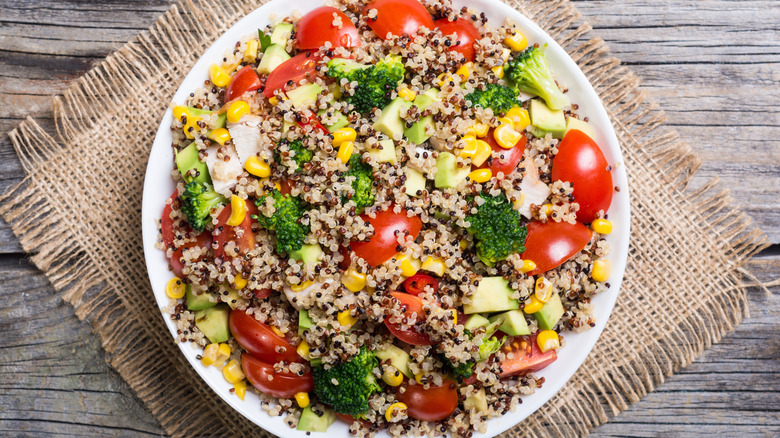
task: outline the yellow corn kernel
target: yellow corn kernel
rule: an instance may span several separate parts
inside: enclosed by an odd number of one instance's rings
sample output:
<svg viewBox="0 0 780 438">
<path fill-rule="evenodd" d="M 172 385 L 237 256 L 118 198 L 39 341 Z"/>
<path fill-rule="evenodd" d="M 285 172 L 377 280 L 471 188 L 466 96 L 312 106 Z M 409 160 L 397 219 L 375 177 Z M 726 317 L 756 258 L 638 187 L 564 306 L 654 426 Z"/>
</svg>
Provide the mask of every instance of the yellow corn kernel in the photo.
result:
<svg viewBox="0 0 780 438">
<path fill-rule="evenodd" d="M 215 343 L 212 343 L 207 345 L 204 349 L 203 353 L 201 356 L 201 361 L 203 365 L 207 367 L 213 365 L 216 361 L 219 345 Z"/>
<path fill-rule="evenodd" d="M 231 81 L 231 77 L 222 67 L 217 64 L 211 64 L 209 71 L 211 82 L 218 87 L 224 87 L 228 85 Z"/>
<path fill-rule="evenodd" d="M 459 68 L 456 70 L 456 74 L 460 76 L 462 80 L 461 82 L 468 80 L 470 76 L 471 68 L 473 67 L 473 63 L 471 62 L 467 62 L 467 63 L 463 65 Z"/>
<path fill-rule="evenodd" d="M 529 296 L 531 297 L 525 302 L 524 312 L 528 314 L 532 314 L 537 312 L 543 308 L 544 304 L 534 295 Z"/>
<path fill-rule="evenodd" d="M 352 128 L 348 127 L 344 127 L 337 130 L 332 133 L 333 137 L 332 143 L 334 147 L 338 147 L 347 142 L 351 142 L 355 141 L 356 137 L 356 131 Z"/>
<path fill-rule="evenodd" d="M 468 248 L 469 244 L 468 240 L 466 239 L 461 239 L 459 242 L 459 246 L 462 251 Z"/>
<path fill-rule="evenodd" d="M 467 135 L 462 138 L 464 146 L 459 155 L 460 156 L 466 158 L 471 158 L 476 154 L 477 150 L 477 140 L 475 136 L 471 133 L 467 131 Z M 470 131 L 473 128 L 469 128 Z"/>
<path fill-rule="evenodd" d="M 521 273 L 525 274 L 536 269 L 537 266 L 536 263 L 531 260 L 523 260 L 523 265 L 521 269 L 520 268 Z"/>
<path fill-rule="evenodd" d="M 313 282 L 311 281 L 305 281 L 299 284 L 291 285 L 290 284 L 290 288 L 295 292 L 299 292 L 304 290 L 313 284 Z"/>
<path fill-rule="evenodd" d="M 243 55 L 243 61 L 246 63 L 253 63 L 256 61 L 259 45 L 259 41 L 254 39 L 247 42 L 247 47 Z"/>
<path fill-rule="evenodd" d="M 477 150 L 476 154 L 472 158 L 472 163 L 476 166 L 481 166 L 492 154 L 492 149 L 490 145 L 486 141 L 482 140 L 477 140 Z"/>
<path fill-rule="evenodd" d="M 423 384 L 422 381 L 422 379 L 424 375 L 424 373 L 419 373 L 414 375 L 415 379 L 415 381 L 419 384 Z"/>
<path fill-rule="evenodd" d="M 310 360 L 310 348 L 308 343 L 304 340 L 302 340 L 300 344 L 298 346 L 296 350 L 298 354 L 298 355 L 307 360 Z"/>
<path fill-rule="evenodd" d="M 518 210 L 524 205 L 525 201 L 525 194 L 521 192 L 520 197 L 516 199 L 513 203 L 513 207 L 514 209 Z"/>
<path fill-rule="evenodd" d="M 226 223 L 227 225 L 232 226 L 237 226 L 241 224 L 244 220 L 246 215 L 247 209 L 246 202 L 240 197 L 236 195 L 232 195 L 231 200 L 231 214 Z"/>
<path fill-rule="evenodd" d="M 550 350 L 560 348 L 560 339 L 558 334 L 553 330 L 543 330 L 538 333 L 536 340 L 540 350 L 544 353 Z"/>
<path fill-rule="evenodd" d="M 224 145 L 226 142 L 232 140 L 229 131 L 225 128 L 218 128 L 213 130 L 208 133 L 208 138 L 215 141 L 221 145 Z"/>
<path fill-rule="evenodd" d="M 245 162 L 244 166 L 248 173 L 257 177 L 261 178 L 265 178 L 269 177 L 271 173 L 271 169 L 269 165 L 260 159 L 256 156 L 252 156 Z"/>
<path fill-rule="evenodd" d="M 540 213 L 544 213 L 548 218 L 551 215 L 552 211 L 552 204 L 548 203 L 549 204 L 543 204 L 540 209 Z"/>
<path fill-rule="evenodd" d="M 408 409 L 407 405 L 401 402 L 395 402 L 389 406 L 385 414 L 385 417 L 388 422 L 392 422 L 393 418 L 393 412 L 396 411 L 404 411 Z"/>
<path fill-rule="evenodd" d="M 234 384 L 243 380 L 245 376 L 241 368 L 241 367 L 235 359 L 231 359 L 223 368 L 223 377 L 230 383 Z"/>
<path fill-rule="evenodd" d="M 492 171 L 489 169 L 478 169 L 473 171 L 468 174 L 468 178 L 472 181 L 477 183 L 481 183 L 489 181 L 492 177 Z"/>
<path fill-rule="evenodd" d="M 217 351 L 214 361 L 214 366 L 220 366 L 224 364 L 229 358 L 231 353 L 231 347 L 226 343 L 219 343 Z"/>
<path fill-rule="evenodd" d="M 310 404 L 310 399 L 308 393 L 302 392 L 300 392 L 295 394 L 295 398 L 296 402 L 300 408 L 305 408 L 309 406 Z"/>
<path fill-rule="evenodd" d="M 237 290 L 241 290 L 245 288 L 246 287 L 248 283 L 248 279 L 244 278 L 241 274 L 237 274 L 234 278 L 233 284 Z"/>
<path fill-rule="evenodd" d="M 422 265 L 422 263 L 418 259 L 409 256 L 403 253 L 399 253 L 394 257 L 400 262 L 400 266 L 403 276 L 410 277 L 414 275 L 418 272 Z"/>
<path fill-rule="evenodd" d="M 605 259 L 599 259 L 594 262 L 591 272 L 591 275 L 594 281 L 601 282 L 606 282 L 610 276 L 611 268 L 610 261 Z"/>
<path fill-rule="evenodd" d="M 353 326 L 357 321 L 356 317 L 352 316 L 349 310 L 345 310 L 338 313 L 337 318 L 338 323 L 342 326 L 345 326 L 349 328 Z"/>
<path fill-rule="evenodd" d="M 274 326 L 270 326 L 273 332 L 278 336 L 283 338 L 285 337 L 284 334 L 278 327 Z"/>
<path fill-rule="evenodd" d="M 403 381 L 403 377 L 399 371 L 393 367 L 389 367 L 383 372 L 382 379 L 387 385 L 395 387 L 400 385 Z"/>
<path fill-rule="evenodd" d="M 436 257 L 429 257 L 426 261 L 422 263 L 421 269 L 426 271 L 431 272 L 441 277 L 445 274 L 446 266 L 445 261 L 440 258 Z"/>
<path fill-rule="evenodd" d="M 190 112 L 187 107 L 183 106 L 178 106 L 173 109 L 173 116 L 177 119 L 183 123 L 182 129 L 186 137 L 190 139 L 194 139 L 194 133 L 199 131 L 200 128 L 197 123 L 203 118 L 197 116 L 193 116 Z"/>
<path fill-rule="evenodd" d="M 504 43 L 513 51 L 522 51 L 526 49 L 528 45 L 528 42 L 526 38 L 522 33 L 515 31 L 512 35 L 504 39 Z"/>
<path fill-rule="evenodd" d="M 186 285 L 179 277 L 174 277 L 167 283 L 166 290 L 166 294 L 169 298 L 174 299 L 180 299 L 185 295 L 186 291 Z"/>
<path fill-rule="evenodd" d="M 234 384 L 234 391 L 238 398 L 243 401 L 245 398 L 247 386 L 245 382 L 243 380 Z"/>
<path fill-rule="evenodd" d="M 540 277 L 536 280 L 535 287 L 534 296 L 543 303 L 546 303 L 552 297 L 553 293 L 553 287 L 552 282 L 544 277 Z"/>
<path fill-rule="evenodd" d="M 436 80 L 439 85 L 440 88 L 445 86 L 444 85 L 452 81 L 452 75 L 448 73 L 441 73 L 437 78 Z"/>
<path fill-rule="evenodd" d="M 467 136 L 481 137 L 485 137 L 490 129 L 489 125 L 482 123 L 476 123 L 469 127 L 466 132 Z"/>
<path fill-rule="evenodd" d="M 457 325 L 458 318 L 457 314 L 457 310 L 456 309 L 452 309 L 450 310 L 451 312 L 454 326 L 455 325 Z"/>
<path fill-rule="evenodd" d="M 342 277 L 342 282 L 346 288 L 353 292 L 359 292 L 365 287 L 367 275 L 364 273 L 360 273 L 351 267 L 346 270 Z"/>
<path fill-rule="evenodd" d="M 241 117 L 249 113 L 250 111 L 250 107 L 248 103 L 244 101 L 239 100 L 231 104 L 226 113 L 227 121 L 231 123 L 236 123 L 240 121 Z"/>
<path fill-rule="evenodd" d="M 604 219 L 597 219 L 592 222 L 591 226 L 592 230 L 600 234 L 606 235 L 611 233 L 613 228 L 612 222 L 608 220 Z"/>
<path fill-rule="evenodd" d="M 522 132 L 530 125 L 530 118 L 529 114 L 527 110 L 519 107 L 512 107 L 506 114 L 506 118 L 510 119 L 513 123 L 513 127 L 515 131 Z"/>
<path fill-rule="evenodd" d="M 354 150 L 354 144 L 351 140 L 346 142 L 342 143 L 338 150 L 337 154 L 337 158 L 344 164 L 348 163 L 348 162 L 352 155 Z"/>
<path fill-rule="evenodd" d="M 279 104 L 279 100 L 278 97 L 274 96 L 273 95 L 270 99 L 269 97 L 269 103 L 273 106 L 275 106 Z"/>
<path fill-rule="evenodd" d="M 504 77 L 504 67 L 502 66 L 496 66 L 491 69 L 496 76 L 496 77 L 500 79 Z"/>
<path fill-rule="evenodd" d="M 512 121 L 506 118 L 502 118 L 498 120 L 502 122 L 500 126 L 494 130 L 493 135 L 497 143 L 504 149 L 511 149 L 520 141 L 523 135 L 522 133 L 515 131 Z"/>
<path fill-rule="evenodd" d="M 406 87 L 402 88 L 398 91 L 399 98 L 400 97 L 409 102 L 413 102 L 417 95 L 417 93 L 416 92 Z"/>
</svg>

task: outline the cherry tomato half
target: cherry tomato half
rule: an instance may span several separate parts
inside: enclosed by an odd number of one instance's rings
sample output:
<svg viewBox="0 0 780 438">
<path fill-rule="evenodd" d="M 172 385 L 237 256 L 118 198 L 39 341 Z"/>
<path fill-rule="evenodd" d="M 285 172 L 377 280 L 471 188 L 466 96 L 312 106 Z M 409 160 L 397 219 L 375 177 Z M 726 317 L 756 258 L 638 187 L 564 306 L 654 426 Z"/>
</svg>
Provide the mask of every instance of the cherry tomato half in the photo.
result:
<svg viewBox="0 0 780 438">
<path fill-rule="evenodd" d="M 312 52 L 303 52 L 289 59 L 281 64 L 269 74 L 265 82 L 264 95 L 269 98 L 273 97 L 275 92 L 280 89 L 284 90 L 286 85 L 289 81 L 293 81 L 293 85 L 297 85 L 303 79 L 307 79 L 311 81 L 317 76 L 316 67 L 320 57 Z"/>
<path fill-rule="evenodd" d="M 324 134 L 329 134 L 329 132 L 316 117 L 306 117 L 299 114 L 302 118 L 300 120 L 296 120 L 296 122 L 300 127 L 305 129 L 307 126 L 314 130 L 318 130 Z"/>
<path fill-rule="evenodd" d="M 474 61 L 475 57 L 475 49 L 474 45 L 475 41 L 480 39 L 481 35 L 477 29 L 470 20 L 463 18 L 459 18 L 452 22 L 444 18 L 434 21 L 435 26 L 439 28 L 445 36 L 455 34 L 457 43 L 449 47 L 449 51 L 455 51 L 460 53 L 469 61 Z"/>
<path fill-rule="evenodd" d="M 527 225 L 527 236 L 525 244 L 526 249 L 522 255 L 522 260 L 531 260 L 536 264 L 537 268 L 527 273 L 530 277 L 550 270 L 559 266 L 585 247 L 592 237 L 592 231 L 580 223 L 571 224 L 567 222 L 555 222 L 551 220 L 545 223 L 534 221 Z"/>
<path fill-rule="evenodd" d="M 234 74 L 225 94 L 225 103 L 239 97 L 246 92 L 258 90 L 262 86 L 262 82 L 254 69 L 250 66 L 245 66 Z"/>
<path fill-rule="evenodd" d="M 489 168 L 494 176 L 501 172 L 506 176 L 514 172 L 522 159 L 526 147 L 527 139 L 524 134 L 514 147 L 510 149 L 506 149 L 500 146 L 496 141 L 493 135 L 494 129 L 491 128 L 487 136 L 482 139 L 490 145 L 493 151 L 493 158 L 485 162 L 480 168 Z"/>
<path fill-rule="evenodd" d="M 565 136 L 558 147 L 558 153 L 553 160 L 552 169 L 552 180 L 568 181 L 572 183 L 574 200 L 581 206 L 577 214 L 578 221 L 585 223 L 591 223 L 600 211 L 606 212 L 611 204 L 614 189 L 612 177 L 606 159 L 598 145 L 586 134 L 578 130 L 571 130 Z"/>
<path fill-rule="evenodd" d="M 541 370 L 553 362 L 557 359 L 557 354 L 555 350 L 550 350 L 544 353 L 541 352 L 536 341 L 536 335 L 516 337 L 504 344 L 512 347 L 512 359 L 506 358 L 501 363 L 501 367 L 502 371 L 499 377 L 504 378 L 520 374 Z"/>
<path fill-rule="evenodd" d="M 404 280 L 403 284 L 404 290 L 408 293 L 416 296 L 424 292 L 426 287 L 430 285 L 432 288 L 434 293 L 438 292 L 439 283 L 437 279 L 427 274 L 416 274 Z"/>
<path fill-rule="evenodd" d="M 171 269 L 177 277 L 184 278 L 183 271 L 184 264 L 181 260 L 183 256 L 183 251 L 197 246 L 207 250 L 210 247 L 212 242 L 212 235 L 207 231 L 203 231 L 202 233 L 196 236 L 196 240 L 185 244 L 173 251 L 170 261 Z M 200 258 L 196 259 L 200 261 Z"/>
<path fill-rule="evenodd" d="M 400 36 L 404 34 L 413 35 L 422 27 L 433 29 L 434 25 L 432 18 L 430 14 L 421 3 L 416 0 L 375 0 L 367 5 L 362 12 L 366 15 L 370 9 L 377 9 L 377 14 L 374 19 L 366 18 L 367 23 L 380 38 L 385 39 L 388 33 L 396 36 Z"/>
<path fill-rule="evenodd" d="M 441 386 L 432 386 L 426 390 L 422 385 L 408 385 L 403 393 L 399 392 L 395 395 L 399 401 L 407 405 L 407 412 L 410 417 L 424 421 L 440 421 L 450 416 L 457 409 L 458 399 L 456 385 L 452 380 L 444 379 Z"/>
<path fill-rule="evenodd" d="M 298 49 L 305 50 L 316 50 L 323 46 L 326 42 L 330 42 L 332 47 L 357 47 L 361 45 L 359 35 L 351 19 L 338 9 L 328 6 L 322 6 L 311 11 L 302 17 L 296 24 L 295 37 L 295 44 Z M 341 19 L 341 27 L 333 26 L 334 14 Z"/>
<path fill-rule="evenodd" d="M 401 330 L 394 324 L 385 319 L 385 325 L 391 333 L 400 340 L 412 345 L 432 345 L 433 343 L 428 335 L 417 331 L 413 328 L 408 330 Z M 424 318 L 423 301 L 416 296 L 407 293 L 395 292 L 389 294 L 400 301 L 405 316 L 408 318 L 414 313 L 416 313 L 416 322 L 421 322 Z"/>
<path fill-rule="evenodd" d="M 273 365 L 265 363 L 249 354 L 242 354 L 242 366 L 244 373 L 251 384 L 260 391 L 269 395 L 279 398 L 291 398 L 300 392 L 308 393 L 314 390 L 314 384 L 312 374 L 310 370 L 306 371 L 303 376 L 290 373 L 275 373 Z"/>
<path fill-rule="evenodd" d="M 378 212 L 373 219 L 364 213 L 360 216 L 374 227 L 374 234 L 367 242 L 354 242 L 349 245 L 354 253 L 365 260 L 372 267 L 380 265 L 394 256 L 398 251 L 398 235 L 402 232 L 416 238 L 422 229 L 422 222 L 418 216 L 408 217 L 405 211 L 398 213 L 393 212 L 394 205 L 390 205 L 389 209 Z"/>
<path fill-rule="evenodd" d="M 252 316 L 241 310 L 231 310 L 229 317 L 229 325 L 230 331 L 240 345 L 257 359 L 272 364 L 280 361 L 295 362 L 304 362 L 303 358 L 297 354 L 296 348 L 283 337 L 276 334 L 271 327 L 259 321 Z"/>
<path fill-rule="evenodd" d="M 253 220 L 250 216 L 258 214 L 257 206 L 249 200 L 246 204 L 248 210 L 242 223 L 236 226 L 228 226 L 227 222 L 232 213 L 232 208 L 230 204 L 227 204 L 220 213 L 217 219 L 218 221 L 214 231 L 214 238 L 217 244 L 215 251 L 215 256 L 223 258 L 226 256 L 235 257 L 243 257 L 249 251 L 255 248 L 257 244 L 254 233 L 251 226 Z M 227 243 L 232 241 L 235 242 L 240 252 L 233 254 L 226 254 L 224 249 Z M 240 229 L 244 231 L 239 238 L 236 229 Z"/>
<path fill-rule="evenodd" d="M 164 207 L 161 219 L 161 233 L 163 242 L 167 248 L 173 248 L 174 236 L 173 221 L 170 216 L 172 212 L 172 204 L 178 196 L 178 191 L 176 189 L 170 197 L 170 203 L 166 203 L 165 207 Z"/>
</svg>

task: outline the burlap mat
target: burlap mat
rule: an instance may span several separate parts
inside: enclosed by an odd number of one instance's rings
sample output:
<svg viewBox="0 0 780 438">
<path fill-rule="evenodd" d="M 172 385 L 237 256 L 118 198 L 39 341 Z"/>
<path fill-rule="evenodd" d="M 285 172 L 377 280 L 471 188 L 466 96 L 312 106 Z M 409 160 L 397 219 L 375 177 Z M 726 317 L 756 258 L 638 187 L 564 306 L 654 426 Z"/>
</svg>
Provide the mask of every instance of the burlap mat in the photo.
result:
<svg viewBox="0 0 780 438">
<path fill-rule="evenodd" d="M 267 436 L 261 429 L 232 411 L 197 377 L 170 338 L 147 281 L 141 238 L 141 206 L 143 177 L 154 134 L 173 94 L 200 54 L 237 20 L 268 0 L 181 0 L 151 27 L 72 84 L 62 97 L 53 99 L 58 134 L 50 136 L 31 118 L 9 133 L 28 177 L 5 196 L 0 211 L 32 259 L 81 318 L 89 319 L 103 343 L 109 362 L 130 385 L 170 435 Z M 765 245 L 767 240 L 745 215 L 731 208 L 727 193 L 716 193 L 714 182 L 691 194 L 684 189 L 700 161 L 673 131 L 663 128 L 663 114 L 645 100 L 636 76 L 616 59 L 567 0 L 509 1 L 553 36 L 578 63 L 604 101 L 622 146 L 630 182 L 633 235 L 623 289 L 607 327 L 589 358 L 561 392 L 507 436 L 581 436 L 654 389 L 666 377 L 687 364 L 738 324 L 747 313 L 746 288 L 739 265 Z"/>
</svg>

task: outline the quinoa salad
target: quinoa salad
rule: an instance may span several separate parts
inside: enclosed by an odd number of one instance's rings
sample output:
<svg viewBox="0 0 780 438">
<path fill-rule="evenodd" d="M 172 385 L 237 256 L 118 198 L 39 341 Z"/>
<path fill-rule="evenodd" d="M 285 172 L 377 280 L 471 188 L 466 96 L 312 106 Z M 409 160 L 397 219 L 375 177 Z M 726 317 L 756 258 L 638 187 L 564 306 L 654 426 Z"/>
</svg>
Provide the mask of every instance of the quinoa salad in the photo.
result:
<svg viewBox="0 0 780 438">
<path fill-rule="evenodd" d="M 391 436 L 421 435 L 467 437 L 486 430 L 488 419 L 507 414 L 546 382 L 535 373 L 557 360 L 567 334 L 595 327 L 591 297 L 609 288 L 610 264 L 606 239 L 613 226 L 607 215 L 615 190 L 611 168 L 595 139 L 600 137 L 548 64 L 545 45 L 528 39 L 513 22 L 493 23 L 480 10 L 454 7 L 449 0 L 337 0 L 303 14 L 293 10 L 236 42 L 221 58 L 210 60 L 209 77 L 183 101 L 171 104 L 174 161 L 170 174 L 177 187 L 162 210 L 156 247 L 165 252 L 173 276 L 164 290 L 171 303 L 163 310 L 177 325 L 177 342 L 193 344 L 204 367 L 218 367 L 240 401 L 253 391 L 268 414 L 282 417 L 288 426 L 317 436 L 337 421 L 346 422 L 354 436 L 372 436 L 383 430 Z"/>
</svg>

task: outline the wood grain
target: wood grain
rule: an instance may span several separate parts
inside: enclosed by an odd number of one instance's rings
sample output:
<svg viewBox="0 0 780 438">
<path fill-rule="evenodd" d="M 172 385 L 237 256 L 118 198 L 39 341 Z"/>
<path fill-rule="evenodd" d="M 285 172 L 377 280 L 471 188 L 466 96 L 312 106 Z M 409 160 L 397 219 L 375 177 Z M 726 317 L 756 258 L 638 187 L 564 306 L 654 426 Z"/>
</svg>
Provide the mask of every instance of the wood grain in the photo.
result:
<svg viewBox="0 0 780 438">
<path fill-rule="evenodd" d="M 574 0 L 577 6 L 617 56 L 640 76 L 648 95 L 666 111 L 669 122 L 700 155 L 704 163 L 690 184 L 694 188 L 717 176 L 731 189 L 735 204 L 746 211 L 776 244 L 780 244 L 780 111 L 780 8 L 777 1 L 677 0 Z M 77 320 L 71 307 L 61 301 L 41 273 L 27 261 L 25 253 L 5 223 L 0 223 L 0 330 L 5 340 L 0 358 L 0 430 L 9 435 L 140 436 L 163 434 L 156 421 L 142 406 L 124 382 L 105 364 L 104 355 L 86 323 Z M 780 436 L 780 303 L 778 286 L 771 297 L 758 289 L 750 289 L 751 317 L 689 367 L 678 372 L 641 401 L 594 431 L 593 436 Z M 85 1 L 81 0 L 0 0 L 0 131 L 6 132 L 29 114 L 54 133 L 50 99 L 98 61 L 151 24 L 172 3 L 168 0 Z M 20 181 L 25 176 L 7 136 L 0 137 L 0 193 Z M 780 274 L 780 246 L 776 245 L 748 264 L 761 281 L 771 281 Z"/>
</svg>

